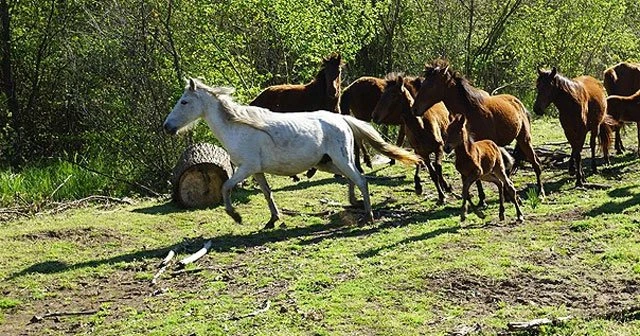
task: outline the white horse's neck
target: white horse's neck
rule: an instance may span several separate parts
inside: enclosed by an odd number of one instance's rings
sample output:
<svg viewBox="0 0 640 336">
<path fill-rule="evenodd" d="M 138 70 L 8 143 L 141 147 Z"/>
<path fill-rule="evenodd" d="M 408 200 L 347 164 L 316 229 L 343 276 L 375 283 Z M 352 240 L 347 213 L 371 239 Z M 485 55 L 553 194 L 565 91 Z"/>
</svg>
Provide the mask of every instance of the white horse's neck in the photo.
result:
<svg viewBox="0 0 640 336">
<path fill-rule="evenodd" d="M 227 100 L 223 103 L 232 105 L 235 104 L 231 99 L 225 96 L 217 97 L 213 97 L 209 92 L 201 92 L 205 111 L 203 118 L 205 120 L 215 136 L 225 147 L 229 140 L 229 135 L 233 134 L 234 123 L 230 121 L 227 113 L 223 110 L 224 108 L 222 100 L 226 99 Z"/>
</svg>

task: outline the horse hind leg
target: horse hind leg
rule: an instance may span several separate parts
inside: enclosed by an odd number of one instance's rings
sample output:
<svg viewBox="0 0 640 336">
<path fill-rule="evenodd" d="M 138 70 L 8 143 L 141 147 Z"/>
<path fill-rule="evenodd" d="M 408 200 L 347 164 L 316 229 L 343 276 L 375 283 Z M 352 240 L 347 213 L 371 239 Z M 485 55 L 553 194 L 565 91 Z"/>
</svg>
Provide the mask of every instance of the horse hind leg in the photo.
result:
<svg viewBox="0 0 640 336">
<path fill-rule="evenodd" d="M 364 209 L 367 222 L 373 222 L 373 216 L 367 182 L 365 178 L 358 172 L 353 163 L 349 162 L 347 156 L 338 155 L 336 160 L 333 156 L 331 162 L 326 164 L 327 168 L 335 169 L 349 180 L 349 200 L 352 205 L 355 205 L 356 201 L 354 189 L 354 185 L 358 187 L 361 192 L 363 197 Z"/>
<path fill-rule="evenodd" d="M 539 195 L 540 197 L 545 197 L 545 192 L 541 177 L 542 172 L 541 169 L 541 164 L 539 159 L 536 154 L 531 142 L 531 139 L 529 135 L 525 135 L 522 139 L 516 139 L 518 140 L 516 145 L 519 149 L 524 155 L 527 160 L 531 163 L 533 168 L 536 175 L 536 179 Z M 508 173 L 507 171 L 507 176 L 512 176 Z"/>
<path fill-rule="evenodd" d="M 268 222 L 265 224 L 264 229 L 269 229 L 274 228 L 275 224 L 280 218 L 280 213 L 274 201 L 271 190 L 265 177 L 263 173 L 257 173 L 253 175 L 255 180 L 257 181 L 263 193 L 268 204 L 271 216 Z"/>
</svg>

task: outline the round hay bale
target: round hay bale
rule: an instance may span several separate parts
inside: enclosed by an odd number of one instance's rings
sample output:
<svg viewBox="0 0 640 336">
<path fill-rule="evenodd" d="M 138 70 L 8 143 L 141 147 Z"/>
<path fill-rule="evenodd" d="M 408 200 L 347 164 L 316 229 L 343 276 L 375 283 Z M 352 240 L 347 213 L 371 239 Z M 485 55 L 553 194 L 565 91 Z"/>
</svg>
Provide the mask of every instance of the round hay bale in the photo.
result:
<svg viewBox="0 0 640 336">
<path fill-rule="evenodd" d="M 228 153 L 223 148 L 207 143 L 199 143 L 189 146 L 181 156 L 173 170 L 172 179 L 173 188 L 172 193 L 172 199 L 185 208 L 200 208 L 213 206 L 219 204 L 222 200 L 221 188 L 223 183 L 233 174 L 233 170 Z"/>
</svg>

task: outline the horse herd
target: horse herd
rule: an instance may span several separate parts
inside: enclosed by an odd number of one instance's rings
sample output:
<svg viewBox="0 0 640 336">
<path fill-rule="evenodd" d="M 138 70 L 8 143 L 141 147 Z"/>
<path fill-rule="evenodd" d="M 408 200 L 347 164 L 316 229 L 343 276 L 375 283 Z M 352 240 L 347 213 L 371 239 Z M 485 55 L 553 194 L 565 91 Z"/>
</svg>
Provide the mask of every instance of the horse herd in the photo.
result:
<svg viewBox="0 0 640 336">
<path fill-rule="evenodd" d="M 164 129 L 173 135 L 201 118 L 206 120 L 216 137 L 226 149 L 238 169 L 222 188 L 225 210 L 238 223 L 242 218 L 232 207 L 229 194 L 234 185 L 253 175 L 268 201 L 271 217 L 264 228 L 270 228 L 281 217 L 263 173 L 293 176 L 306 170 L 309 177 L 318 169 L 342 175 L 349 181 L 349 202 L 357 204 L 353 188 L 358 187 L 363 196 L 366 220 L 373 220 L 368 188 L 359 157 L 361 151 L 366 165 L 371 166 L 370 159 L 362 146 L 364 142 L 391 159 L 415 166 L 414 180 L 416 193 L 422 193 L 419 171 L 425 167 L 438 193 L 438 203 L 443 204 L 451 187 L 442 174 L 442 160 L 445 152 L 455 151 L 455 167 L 461 175 L 463 184 L 461 221 L 465 219 L 469 203 L 474 207 L 486 205 L 481 180 L 496 184 L 500 199 L 499 218 L 504 221 L 504 198 L 515 205 L 518 222 L 524 221 L 515 188 L 509 177 L 516 171 L 523 159 L 531 163 L 536 174 L 538 194 L 544 198 L 545 192 L 541 177 L 541 166 L 532 145 L 529 113 L 519 99 L 509 94 L 492 95 L 473 86 L 444 60 L 438 59 L 426 65 L 422 77 L 406 77 L 392 72 L 384 78 L 361 77 L 341 91 L 341 56 L 334 53 L 325 59 L 314 80 L 304 85 L 277 85 L 266 88 L 248 106 L 237 104 L 231 97 L 232 89 L 210 87 L 192 78 L 164 124 Z M 619 132 L 626 121 L 640 123 L 640 65 L 621 63 L 604 72 L 604 85 L 592 77 L 584 75 L 570 80 L 555 70 L 538 70 L 534 113 L 541 115 L 551 103 L 557 107 L 561 124 L 572 149 L 568 172 L 575 175 L 575 186 L 582 186 L 585 181 L 581 161 L 581 149 L 590 131 L 591 169 L 596 172 L 595 148 L 597 137 L 606 162 L 613 132 L 617 153 L 624 151 Z M 385 142 L 377 131 L 370 125 L 371 121 L 378 124 L 401 126 L 395 146 Z M 468 189 L 475 183 L 478 189 L 479 204 L 472 204 Z M 516 145 L 512 157 L 503 147 L 514 141 Z M 409 152 L 401 148 L 406 136 L 414 152 Z M 306 112 L 302 113 L 277 113 L 273 112 Z"/>
</svg>

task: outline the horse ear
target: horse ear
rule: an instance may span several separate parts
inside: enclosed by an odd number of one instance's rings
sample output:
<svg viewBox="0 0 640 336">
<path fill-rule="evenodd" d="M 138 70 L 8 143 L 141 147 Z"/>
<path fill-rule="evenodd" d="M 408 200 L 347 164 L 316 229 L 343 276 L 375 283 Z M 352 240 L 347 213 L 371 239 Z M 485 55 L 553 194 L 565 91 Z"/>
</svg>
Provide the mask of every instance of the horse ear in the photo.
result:
<svg viewBox="0 0 640 336">
<path fill-rule="evenodd" d="M 544 72 L 539 68 L 537 68 L 537 72 L 539 76 L 542 76 Z"/>
<path fill-rule="evenodd" d="M 404 83 L 404 78 L 400 75 L 399 74 L 396 78 L 396 84 L 401 85 L 405 84 Z"/>
<path fill-rule="evenodd" d="M 190 78 L 189 81 L 189 90 L 194 91 L 196 90 L 196 84 L 193 78 Z"/>
<path fill-rule="evenodd" d="M 555 77 L 555 76 L 557 73 L 557 68 L 554 66 L 551 71 L 551 77 Z"/>
</svg>

